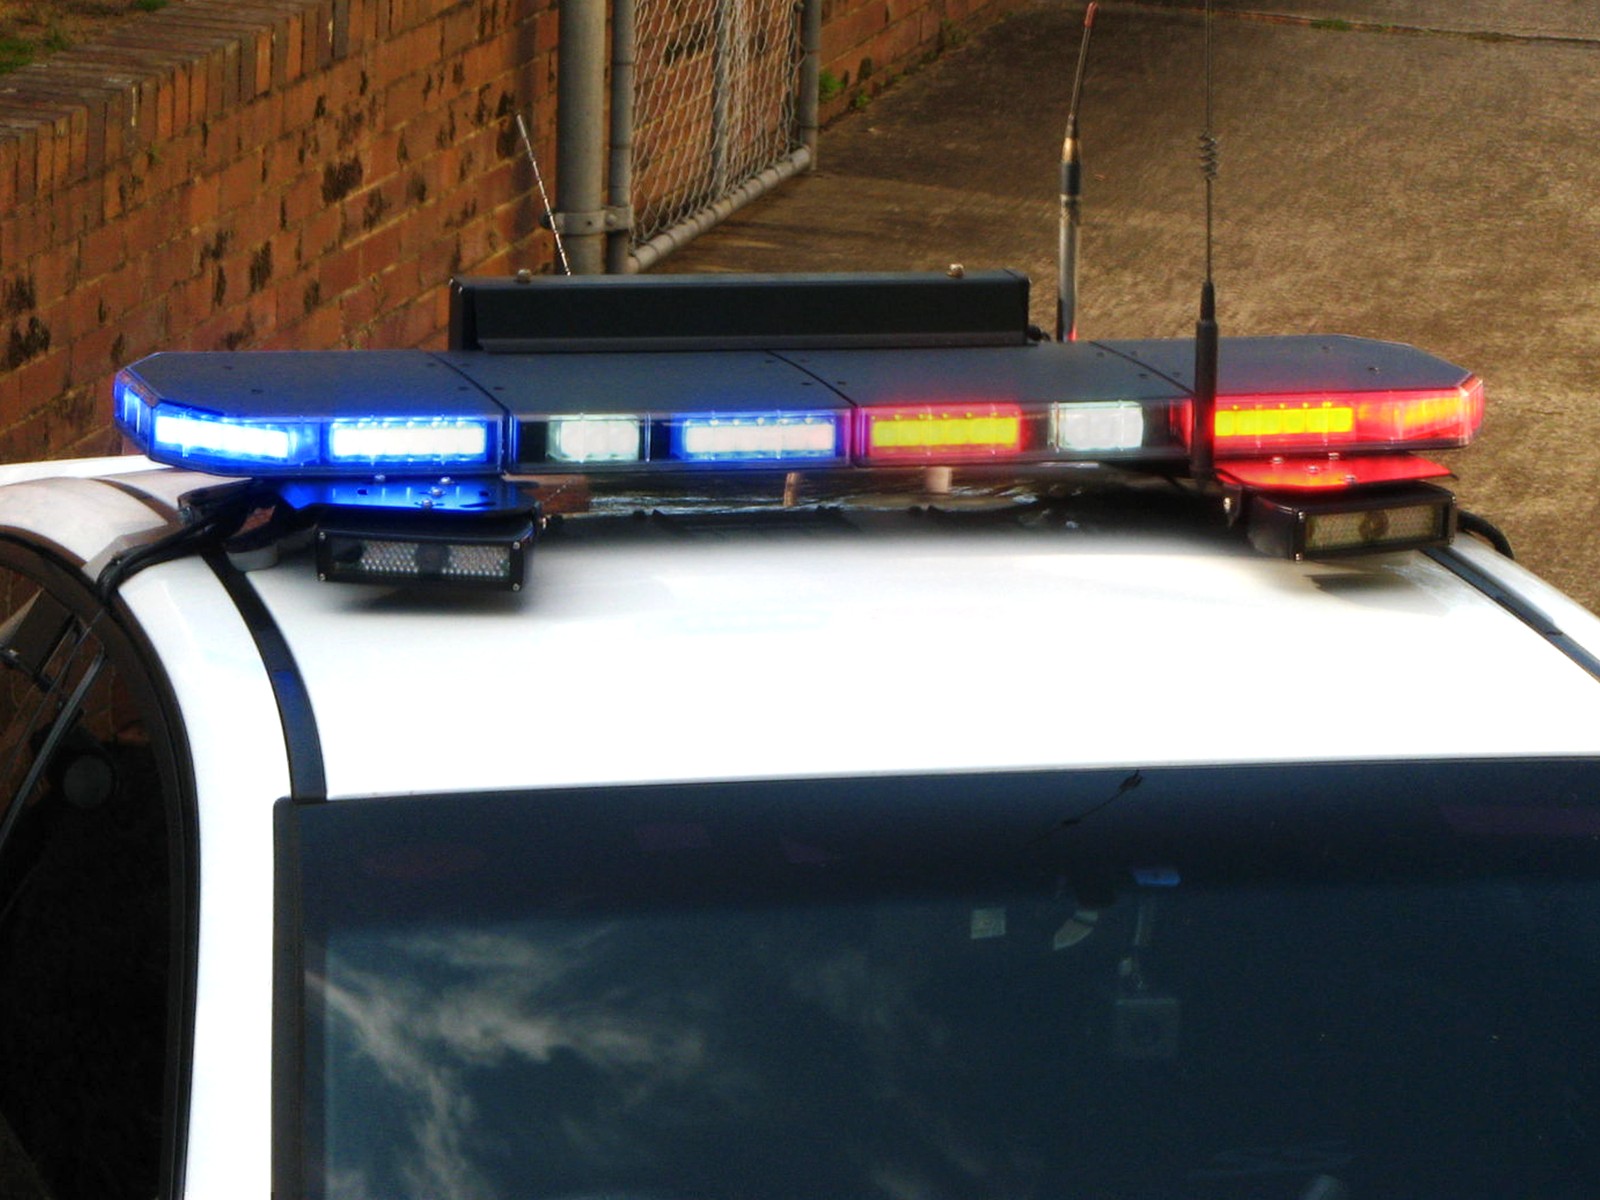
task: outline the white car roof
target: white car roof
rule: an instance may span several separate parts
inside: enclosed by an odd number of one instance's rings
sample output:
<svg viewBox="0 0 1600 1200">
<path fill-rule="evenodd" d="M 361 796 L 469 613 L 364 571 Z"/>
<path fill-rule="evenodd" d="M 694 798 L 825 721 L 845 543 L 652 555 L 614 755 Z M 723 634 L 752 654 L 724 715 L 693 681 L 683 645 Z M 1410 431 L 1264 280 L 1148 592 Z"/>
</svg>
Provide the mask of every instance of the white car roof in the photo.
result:
<svg viewBox="0 0 1600 1200">
<path fill-rule="evenodd" d="M 1303 565 L 1259 556 L 1242 543 L 1198 535 L 969 528 L 909 519 L 871 520 L 872 529 L 787 536 L 756 528 L 699 537 L 631 528 L 544 540 L 534 554 L 528 588 L 518 595 L 453 595 L 318 583 L 309 560 L 293 558 L 248 576 L 294 655 L 315 717 L 330 798 L 686 780 L 1261 762 L 1587 754 L 1600 752 L 1600 682 L 1538 629 L 1422 552 Z M 158 653 L 182 661 L 222 595 L 206 572 L 178 564 L 152 568 L 127 589 L 131 603 L 161 590 L 146 631 Z M 1600 621 L 1493 552 L 1460 538 L 1461 558 L 1522 595 L 1570 640 L 1600 651 Z M 28 520 L 68 525 L 82 547 L 83 480 L 27 484 L 0 494 L 0 510 L 28 502 Z M 126 475 L 110 486 L 132 522 L 136 493 L 172 498 L 201 478 L 167 470 Z M 105 543 L 128 530 L 101 514 L 92 520 Z M 56 489 L 62 512 L 43 516 L 38 491 Z"/>
</svg>

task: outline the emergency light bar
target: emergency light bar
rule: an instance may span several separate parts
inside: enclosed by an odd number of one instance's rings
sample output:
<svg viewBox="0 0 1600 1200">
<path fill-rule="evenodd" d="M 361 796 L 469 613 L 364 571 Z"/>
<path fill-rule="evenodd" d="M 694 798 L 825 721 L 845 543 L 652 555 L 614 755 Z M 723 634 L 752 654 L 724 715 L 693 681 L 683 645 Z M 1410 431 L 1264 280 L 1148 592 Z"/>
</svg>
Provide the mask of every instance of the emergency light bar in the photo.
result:
<svg viewBox="0 0 1600 1200">
<path fill-rule="evenodd" d="M 1192 464 L 1194 343 L 1186 340 L 1046 342 L 1025 334 L 1026 281 L 1003 271 L 978 278 L 831 276 L 457 283 L 450 351 L 158 353 L 121 370 L 114 381 L 116 422 L 131 442 L 155 461 L 212 473 L 273 479 L 284 502 L 318 524 L 320 572 L 327 578 L 519 585 L 532 506 L 521 477 L 708 473 L 826 471 L 1010 465 L 1021 471 L 1094 464 L 1183 476 Z M 1429 492 L 1393 499 L 1415 480 L 1443 472 L 1410 451 L 1465 444 L 1483 420 L 1483 386 L 1475 376 L 1411 347 L 1347 337 L 1236 338 L 1223 342 L 1204 490 L 1224 486 L 1249 499 L 1248 518 L 1257 543 L 1291 555 L 1356 552 L 1449 537 L 1452 508 Z M 850 315 L 813 310 L 824 299 Z M 510 517 L 515 537 L 489 519 Z"/>
</svg>

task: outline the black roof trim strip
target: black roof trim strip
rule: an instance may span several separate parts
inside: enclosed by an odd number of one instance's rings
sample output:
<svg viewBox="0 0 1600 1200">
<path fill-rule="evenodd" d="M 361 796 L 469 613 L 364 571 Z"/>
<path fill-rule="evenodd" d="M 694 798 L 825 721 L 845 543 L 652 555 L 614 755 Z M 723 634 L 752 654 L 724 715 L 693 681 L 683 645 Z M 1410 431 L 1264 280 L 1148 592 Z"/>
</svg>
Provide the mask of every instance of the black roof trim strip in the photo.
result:
<svg viewBox="0 0 1600 1200">
<path fill-rule="evenodd" d="M 1424 548 L 1423 553 L 1485 596 L 1493 600 L 1544 638 L 1593 677 L 1600 681 L 1600 659 L 1568 635 L 1542 610 L 1473 564 L 1454 547 Z"/>
<path fill-rule="evenodd" d="M 253 637 L 269 677 L 283 727 L 290 779 L 290 799 L 299 803 L 317 803 L 327 800 L 327 787 L 319 732 L 307 688 L 288 644 L 267 607 L 243 572 L 234 566 L 222 550 L 213 550 L 202 556 L 230 596 Z"/>
</svg>

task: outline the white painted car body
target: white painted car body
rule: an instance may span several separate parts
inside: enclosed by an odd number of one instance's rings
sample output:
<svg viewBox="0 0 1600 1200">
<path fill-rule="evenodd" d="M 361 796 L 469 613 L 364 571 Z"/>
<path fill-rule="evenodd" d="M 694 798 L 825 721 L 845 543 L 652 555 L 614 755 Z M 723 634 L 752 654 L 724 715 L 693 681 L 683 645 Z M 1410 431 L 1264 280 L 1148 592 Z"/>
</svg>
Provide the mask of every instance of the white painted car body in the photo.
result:
<svg viewBox="0 0 1600 1200">
<path fill-rule="evenodd" d="M 319 583 L 309 562 L 292 556 L 248 577 L 293 652 L 315 714 L 330 799 L 597 784 L 1191 764 L 1600 754 L 1600 680 L 1507 608 L 1420 551 L 1326 564 L 1271 560 L 1213 539 L 1127 533 L 946 531 L 886 517 L 864 531 L 794 538 L 733 534 L 702 540 L 624 534 L 549 540 L 535 552 L 528 588 L 516 595 L 440 596 Z M 143 570 L 121 589 L 127 608 L 171 682 L 192 760 L 198 809 L 199 942 L 184 1196 L 197 1200 L 266 1196 L 271 1165 L 272 805 L 290 791 L 284 734 L 268 673 L 246 624 L 213 571 L 191 557 Z M 7 469 L 0 498 L 4 536 L 51 546 L 92 573 L 115 548 L 169 524 L 178 495 L 212 480 L 123 459 Z M 1600 655 L 1600 621 L 1497 553 L 1460 538 L 1460 558 L 1542 613 L 1571 640 Z"/>
</svg>

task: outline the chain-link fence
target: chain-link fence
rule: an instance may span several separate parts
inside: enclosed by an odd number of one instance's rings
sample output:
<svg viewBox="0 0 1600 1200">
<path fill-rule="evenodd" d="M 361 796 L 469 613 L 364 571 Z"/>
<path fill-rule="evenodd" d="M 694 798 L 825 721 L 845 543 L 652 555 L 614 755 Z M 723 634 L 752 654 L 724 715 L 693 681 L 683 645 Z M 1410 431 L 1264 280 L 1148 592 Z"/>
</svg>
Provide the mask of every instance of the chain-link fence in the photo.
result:
<svg viewBox="0 0 1600 1200">
<path fill-rule="evenodd" d="M 798 115 L 802 56 L 802 5 L 794 0 L 637 0 L 632 179 L 632 248 L 683 222 L 797 149 L 801 143 Z"/>
</svg>

